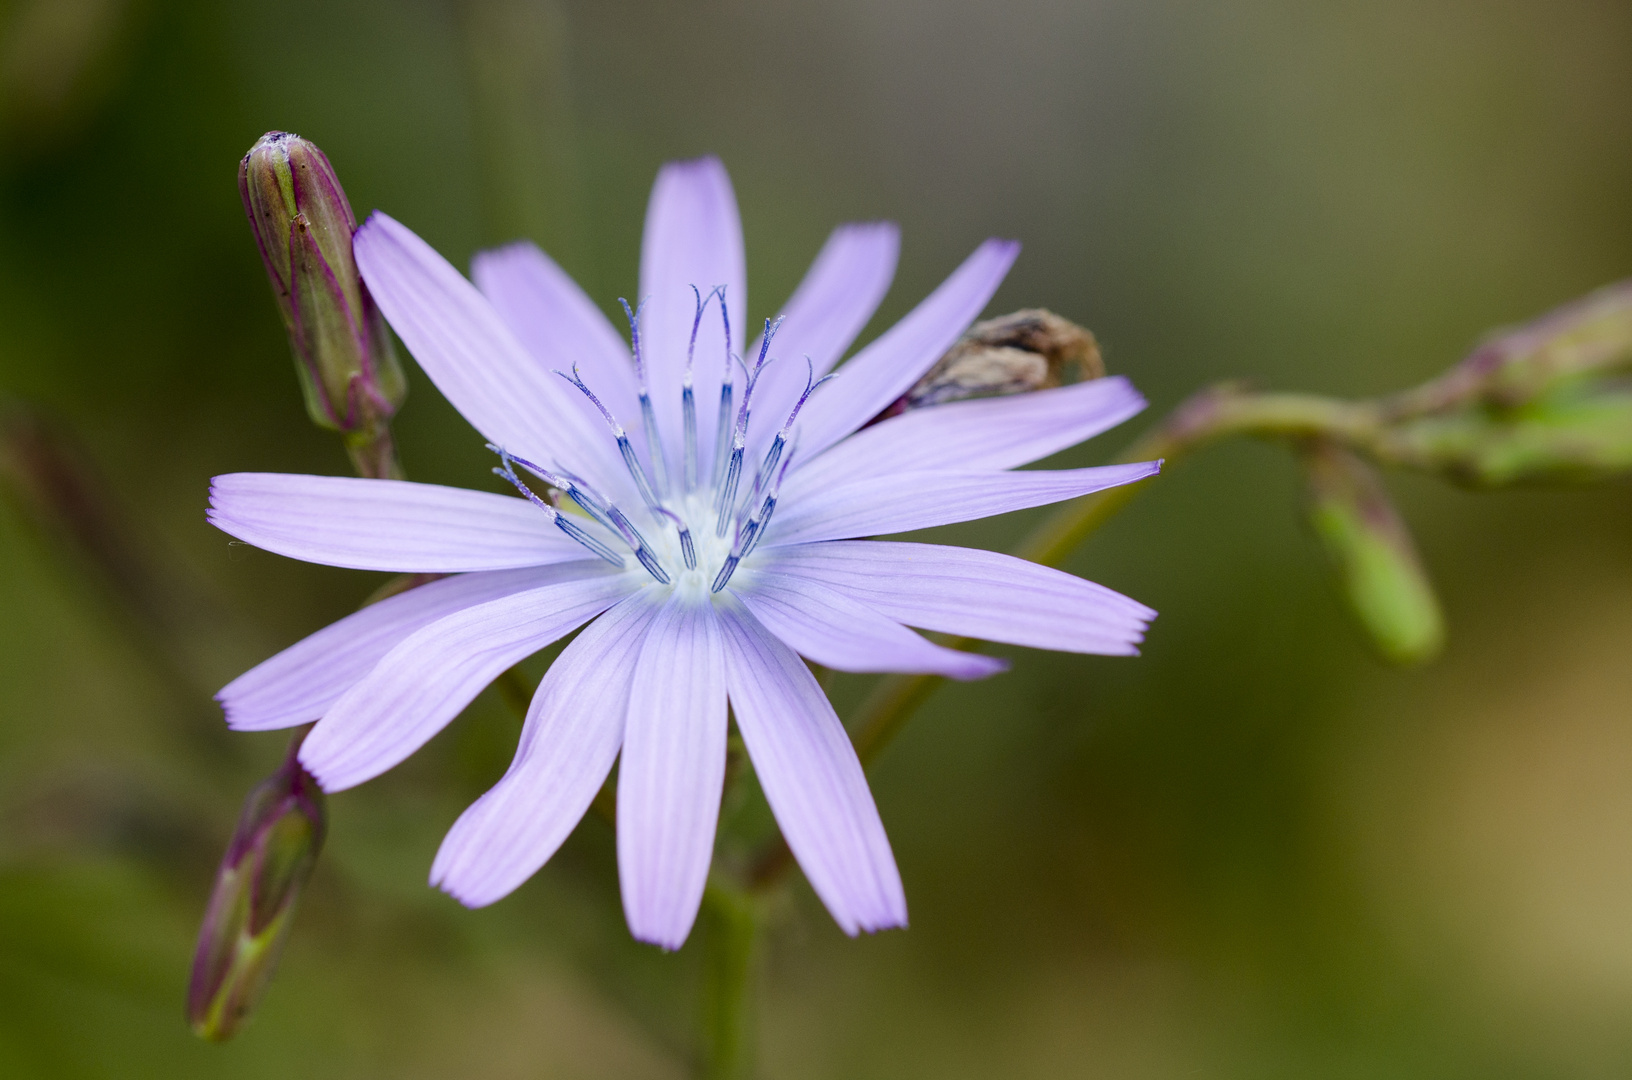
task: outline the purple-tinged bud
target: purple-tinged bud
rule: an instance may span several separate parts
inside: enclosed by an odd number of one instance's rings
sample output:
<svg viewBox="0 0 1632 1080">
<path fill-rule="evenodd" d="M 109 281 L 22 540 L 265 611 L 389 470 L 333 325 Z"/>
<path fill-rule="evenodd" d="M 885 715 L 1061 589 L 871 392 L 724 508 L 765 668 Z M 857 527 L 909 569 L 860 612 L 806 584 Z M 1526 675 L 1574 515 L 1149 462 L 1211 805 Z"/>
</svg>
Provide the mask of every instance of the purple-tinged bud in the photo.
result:
<svg viewBox="0 0 1632 1080">
<path fill-rule="evenodd" d="M 1406 525 L 1394 507 L 1374 469 L 1351 452 L 1326 440 L 1310 440 L 1299 447 L 1307 484 L 1307 517 L 1335 569 L 1346 601 L 1377 650 L 1387 659 L 1398 664 L 1418 664 L 1434 656 L 1443 645 L 1444 627 L 1439 604 Z"/>
<path fill-rule="evenodd" d="M 1079 381 L 1100 378 L 1106 373 L 1097 343 L 1090 331 L 1044 309 L 1026 309 L 975 324 L 946 352 L 916 384 L 872 422 L 915 409 L 971 398 L 1008 395 L 1063 385 L 1066 380 Z"/>
<path fill-rule="evenodd" d="M 397 472 L 387 424 L 406 395 L 406 383 L 382 317 L 359 276 L 352 249 L 356 219 L 328 159 L 314 144 L 290 133 L 269 132 L 243 158 L 238 179 L 243 202 L 288 332 L 309 413 L 316 424 L 342 432 L 360 472 L 366 476 L 395 476 Z"/>
<path fill-rule="evenodd" d="M 1615 376 L 1632 370 L 1632 280 L 1604 287 L 1561 306 L 1521 326 L 1495 332 L 1445 375 L 1384 402 L 1385 415 L 1391 419 L 1446 413 L 1473 402 L 1499 409 L 1515 409 L 1539 400 L 1576 381 Z"/>
<path fill-rule="evenodd" d="M 295 738 L 280 769 L 249 793 L 236 831 L 219 868 L 195 952 L 188 997 L 188 1017 L 194 1032 L 203 1038 L 218 1042 L 231 1038 L 244 1025 L 265 990 L 290 930 L 298 899 L 313 870 L 327 830 L 325 798 L 314 778 L 301 766 L 296 757 L 302 738 Z"/>
</svg>

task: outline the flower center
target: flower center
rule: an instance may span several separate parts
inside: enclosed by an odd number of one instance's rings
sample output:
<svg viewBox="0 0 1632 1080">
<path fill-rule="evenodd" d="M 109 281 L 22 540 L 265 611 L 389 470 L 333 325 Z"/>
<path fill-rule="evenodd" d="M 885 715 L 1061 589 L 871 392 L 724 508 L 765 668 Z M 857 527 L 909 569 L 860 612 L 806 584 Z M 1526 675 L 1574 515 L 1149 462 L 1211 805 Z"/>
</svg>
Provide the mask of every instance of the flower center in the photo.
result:
<svg viewBox="0 0 1632 1080">
<path fill-rule="evenodd" d="M 697 302 L 681 393 L 683 433 L 682 477 L 671 477 L 650 399 L 639 333 L 639 315 L 620 299 L 630 324 L 632 356 L 638 377 L 642 425 L 652 469 L 649 475 L 621 423 L 583 380 L 575 364 L 571 374 L 555 372 L 578 388 L 603 416 L 641 500 L 640 524 L 586 481 L 558 467 L 552 470 L 508 453 L 503 447 L 488 446 L 502 461 L 493 471 L 510 482 L 568 535 L 598 557 L 622 568 L 632 556 L 659 583 L 720 592 L 762 537 L 776 507 L 779 490 L 794 455 L 789 434 L 808 397 L 832 375 L 816 380 L 810 371 L 805 388 L 756 467 L 744 467 L 754 388 L 771 359 L 767 354 L 781 320 L 767 320 L 759 354 L 752 368 L 731 352 L 731 334 L 722 285 L 704 296 L 694 286 Z M 715 445 L 713 477 L 706 483 L 699 482 L 693 362 L 697 334 L 707 302 L 717 297 L 724 325 L 726 353 Z M 517 465 L 555 489 L 549 501 L 536 494 L 515 470 Z M 734 362 L 746 372 L 742 397 L 732 413 L 735 393 Z"/>
</svg>

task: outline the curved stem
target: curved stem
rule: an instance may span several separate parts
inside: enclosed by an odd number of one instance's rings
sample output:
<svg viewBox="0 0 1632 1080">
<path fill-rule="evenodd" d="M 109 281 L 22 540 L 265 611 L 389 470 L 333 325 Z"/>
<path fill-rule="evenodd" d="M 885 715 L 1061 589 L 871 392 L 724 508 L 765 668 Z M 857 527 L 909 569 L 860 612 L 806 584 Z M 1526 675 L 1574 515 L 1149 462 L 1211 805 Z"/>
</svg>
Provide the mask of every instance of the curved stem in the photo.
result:
<svg viewBox="0 0 1632 1080">
<path fill-rule="evenodd" d="M 1253 393 L 1236 384 L 1221 384 L 1198 392 L 1175 409 L 1163 422 L 1129 446 L 1116 460 L 1125 463 L 1162 459 L 1170 465 L 1206 444 L 1233 435 L 1282 440 L 1322 436 L 1377 457 L 1386 456 L 1381 440 L 1381 415 L 1371 403 L 1351 403 L 1314 395 Z M 1129 503 L 1151 483 L 1147 480 L 1086 495 L 1059 508 L 1024 539 L 1013 554 L 1047 566 L 1061 565 L 1084 540 Z M 882 678 L 848 724 L 856 751 L 864 767 L 871 763 L 945 679 L 936 675 L 893 675 Z M 751 861 L 748 877 L 751 888 L 764 889 L 775 885 L 794 863 L 780 834 Z M 942 640 L 950 648 L 978 647 L 979 643 L 967 637 Z"/>
</svg>

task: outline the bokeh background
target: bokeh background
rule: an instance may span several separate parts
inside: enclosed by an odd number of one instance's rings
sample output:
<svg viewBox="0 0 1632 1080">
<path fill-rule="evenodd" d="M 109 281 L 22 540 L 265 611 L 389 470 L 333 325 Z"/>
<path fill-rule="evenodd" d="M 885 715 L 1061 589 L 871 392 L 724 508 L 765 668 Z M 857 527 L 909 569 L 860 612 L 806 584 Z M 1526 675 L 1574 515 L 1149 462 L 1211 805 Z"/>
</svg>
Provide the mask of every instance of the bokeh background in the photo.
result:
<svg viewBox="0 0 1632 1080">
<path fill-rule="evenodd" d="M 630 943 L 618 912 L 612 832 L 593 817 L 534 881 L 494 908 L 470 914 L 424 884 L 441 832 L 506 765 L 516 726 L 492 692 L 403 769 L 331 800 L 332 836 L 274 986 L 252 1028 L 226 1047 L 196 1042 L 181 1017 L 192 934 L 243 792 L 278 759 L 283 737 L 226 734 L 208 694 L 246 666 L 355 607 L 380 581 L 232 546 L 203 522 L 207 477 L 232 470 L 348 471 L 339 442 L 310 426 L 234 183 L 238 157 L 267 128 L 295 130 L 326 148 L 360 213 L 385 207 L 461 265 L 476 248 L 524 235 L 540 240 L 608 309 L 633 288 L 647 187 L 662 160 L 715 151 L 733 172 L 746 226 L 752 311 L 773 311 L 835 221 L 889 216 L 905 228 L 901 270 L 874 334 L 990 233 L 1022 238 L 1026 250 L 991 310 L 1044 304 L 1093 328 L 1154 411 L 1061 461 L 1098 463 L 1195 387 L 1222 377 L 1335 394 L 1375 394 L 1426 379 L 1481 336 L 1632 271 L 1632 7 L 1612 0 L 940 0 L 464 0 L 13 0 L 0 6 L 0 367 L 12 495 L 0 508 L 0 1074 L 9 1077 L 671 1077 L 685 1075 L 697 1025 L 698 940 L 673 957 Z M 1472 495 L 1420 477 L 1393 481 L 1450 614 L 1447 654 L 1415 672 L 1384 668 L 1348 623 L 1296 511 L 1296 471 L 1278 450 L 1229 444 L 1173 469 L 1069 564 L 1162 610 L 1140 660 L 1012 652 L 1012 675 L 935 695 L 871 774 L 907 887 L 913 928 L 855 942 L 842 937 L 801 881 L 777 902 L 760 970 L 758 1069 L 765 1077 L 1611 1077 L 1632 1074 L 1632 514 L 1627 486 Z M 468 486 L 488 483 L 481 443 L 417 371 L 396 430 L 410 476 Z M 16 481 L 28 447 L 55 446 L 81 477 L 75 519 L 104 546 L 92 560 Z M 1040 518 L 1023 514 L 944 532 L 954 541 L 1004 547 Z M 835 683 L 841 715 L 866 691 L 859 677 Z"/>
</svg>

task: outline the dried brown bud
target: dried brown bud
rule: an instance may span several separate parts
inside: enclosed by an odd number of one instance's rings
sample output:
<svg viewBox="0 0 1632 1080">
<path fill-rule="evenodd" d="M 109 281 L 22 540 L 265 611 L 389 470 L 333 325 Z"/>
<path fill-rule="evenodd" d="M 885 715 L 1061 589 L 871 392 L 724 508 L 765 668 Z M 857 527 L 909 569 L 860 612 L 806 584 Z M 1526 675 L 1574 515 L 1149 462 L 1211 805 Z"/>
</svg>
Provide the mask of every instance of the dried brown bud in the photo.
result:
<svg viewBox="0 0 1632 1080">
<path fill-rule="evenodd" d="M 1104 376 L 1105 372 L 1097 342 L 1090 331 L 1044 309 L 1027 309 L 975 324 L 912 388 L 880 416 L 879 420 L 910 410 L 968 398 L 1016 394 Z"/>
</svg>

